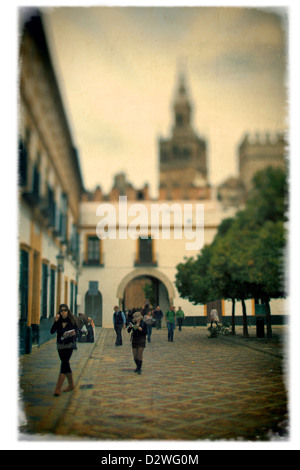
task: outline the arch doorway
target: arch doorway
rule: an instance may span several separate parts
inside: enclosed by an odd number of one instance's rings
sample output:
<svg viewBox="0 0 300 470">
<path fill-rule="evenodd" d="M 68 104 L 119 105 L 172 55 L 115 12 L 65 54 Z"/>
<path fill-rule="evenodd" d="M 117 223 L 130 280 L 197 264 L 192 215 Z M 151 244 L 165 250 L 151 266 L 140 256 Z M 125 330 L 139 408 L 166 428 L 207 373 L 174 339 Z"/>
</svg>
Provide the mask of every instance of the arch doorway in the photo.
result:
<svg viewBox="0 0 300 470">
<path fill-rule="evenodd" d="M 84 313 L 89 317 L 93 319 L 95 326 L 103 327 L 102 326 L 102 294 L 98 291 L 96 295 L 91 295 L 88 290 L 85 296 L 85 309 Z"/>
<path fill-rule="evenodd" d="M 156 278 L 149 276 L 141 276 L 131 280 L 125 289 L 122 308 L 126 310 L 136 308 L 140 308 L 144 306 L 145 301 L 154 307 L 160 305 L 162 312 L 168 309 L 170 302 L 167 290 L 163 283 Z M 148 293 L 145 292 L 146 285 L 148 288 Z"/>
<path fill-rule="evenodd" d="M 167 311 L 171 302 L 172 304 L 175 296 L 175 290 L 170 280 L 161 272 L 154 268 L 137 268 L 124 278 L 118 288 L 117 295 L 120 305 L 124 310 L 134 308 L 143 307 L 144 303 L 147 298 L 144 288 L 147 283 L 150 287 L 150 291 L 152 291 L 152 299 L 150 303 L 154 303 L 153 307 L 159 305 L 162 311 Z"/>
</svg>

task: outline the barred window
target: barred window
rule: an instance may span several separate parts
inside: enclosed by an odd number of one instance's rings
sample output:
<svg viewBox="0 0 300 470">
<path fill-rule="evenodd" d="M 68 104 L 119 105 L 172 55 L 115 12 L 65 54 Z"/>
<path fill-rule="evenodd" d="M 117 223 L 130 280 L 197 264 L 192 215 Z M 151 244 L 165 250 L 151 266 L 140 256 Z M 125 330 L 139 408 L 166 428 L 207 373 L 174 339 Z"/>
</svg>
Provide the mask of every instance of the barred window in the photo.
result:
<svg viewBox="0 0 300 470">
<path fill-rule="evenodd" d="M 139 238 L 139 252 L 140 262 L 143 264 L 152 264 L 153 259 L 152 258 L 152 240 L 150 236 L 146 239 Z"/>
<path fill-rule="evenodd" d="M 96 236 L 88 236 L 87 243 L 86 263 L 89 264 L 100 264 L 101 260 L 100 259 L 100 241 L 98 237 Z"/>
<path fill-rule="evenodd" d="M 155 255 L 154 250 L 153 241 L 150 236 L 146 238 L 139 238 L 138 242 L 138 246 L 137 255 L 135 263 L 136 266 L 157 266 L 157 262 L 155 260 Z"/>
</svg>

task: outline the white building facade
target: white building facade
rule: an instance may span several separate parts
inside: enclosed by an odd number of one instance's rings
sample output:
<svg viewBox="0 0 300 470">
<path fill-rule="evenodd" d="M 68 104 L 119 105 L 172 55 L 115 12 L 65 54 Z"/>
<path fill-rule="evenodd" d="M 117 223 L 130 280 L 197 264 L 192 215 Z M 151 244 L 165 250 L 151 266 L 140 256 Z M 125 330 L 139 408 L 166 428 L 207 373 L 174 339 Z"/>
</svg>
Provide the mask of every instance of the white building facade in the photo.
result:
<svg viewBox="0 0 300 470">
<path fill-rule="evenodd" d="M 97 326 L 112 327 L 113 306 L 118 305 L 124 310 L 135 306 L 126 302 L 126 290 L 132 281 L 142 278 L 148 278 L 158 283 L 157 303 L 165 312 L 172 303 L 176 307 L 182 307 L 187 317 L 203 317 L 203 321 L 195 324 L 205 324 L 208 312 L 206 305 L 195 305 L 181 298 L 175 286 L 176 265 L 184 261 L 184 257 L 195 257 L 204 244 L 210 244 L 216 235 L 218 227 L 223 219 L 234 215 L 234 210 L 225 212 L 217 200 L 199 201 L 127 201 L 125 208 L 120 202 L 90 202 L 80 203 L 80 227 L 81 241 L 80 248 L 81 264 L 79 278 L 78 310 L 90 315 Z M 271 302 L 272 314 L 283 314 L 285 309 L 282 301 Z M 221 316 L 231 316 L 231 302 L 220 301 Z M 160 210 L 159 226 L 151 224 L 151 213 L 154 207 Z M 255 315 L 254 301 L 246 301 L 248 315 Z M 91 281 L 97 288 L 96 295 L 89 295 Z M 242 316 L 242 309 L 240 303 L 236 304 L 236 316 Z M 135 308 L 142 307 L 141 297 L 137 295 Z M 146 255 L 142 253 L 144 243 L 148 245 Z M 182 215 L 182 226 L 177 225 L 180 220 L 178 214 Z M 195 245 L 192 249 L 188 249 L 189 245 Z M 124 211 L 126 207 L 127 215 Z"/>
<path fill-rule="evenodd" d="M 82 312 L 92 317 L 97 327 L 111 328 L 113 309 L 116 304 L 124 310 L 141 307 L 147 299 L 143 289 L 148 281 L 155 287 L 155 303 L 165 312 L 171 304 L 185 311 L 187 325 L 206 325 L 211 305 L 194 305 L 180 297 L 175 285 L 176 266 L 187 258 L 198 255 L 202 246 L 212 242 L 223 219 L 234 216 L 236 208 L 226 208 L 218 201 L 208 181 L 206 142 L 195 134 L 191 125 L 191 107 L 182 77 L 174 107 L 174 126 L 171 138 L 160 140 L 160 176 L 158 201 L 149 199 L 148 185 L 138 191 L 126 182 L 124 175 L 117 175 L 114 187 L 108 195 L 103 195 L 99 186 L 91 197 L 84 188 L 78 157 L 72 138 L 52 63 L 40 13 L 35 13 L 25 21 L 20 36 L 19 147 L 19 269 L 19 314 L 20 352 L 24 353 L 50 339 L 50 329 L 60 303 L 67 303 L 75 315 Z M 231 302 L 216 299 L 220 315 L 226 318 L 231 316 Z M 271 301 L 272 316 L 287 314 L 285 301 Z M 248 317 L 256 318 L 254 299 L 246 302 Z M 241 304 L 236 304 L 236 317 L 242 319 Z"/>
</svg>

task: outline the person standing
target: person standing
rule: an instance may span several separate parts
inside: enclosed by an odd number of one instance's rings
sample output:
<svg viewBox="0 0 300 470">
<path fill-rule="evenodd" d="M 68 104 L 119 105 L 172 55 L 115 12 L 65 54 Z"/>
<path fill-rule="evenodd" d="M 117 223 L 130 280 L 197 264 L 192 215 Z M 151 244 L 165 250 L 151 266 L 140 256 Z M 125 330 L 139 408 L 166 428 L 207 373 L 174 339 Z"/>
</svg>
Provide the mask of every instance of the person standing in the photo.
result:
<svg viewBox="0 0 300 470">
<path fill-rule="evenodd" d="M 118 306 L 115 306 L 114 308 L 113 321 L 114 327 L 116 334 L 116 341 L 115 345 L 118 346 L 122 345 L 122 329 L 126 327 L 126 319 L 124 313 L 120 310 Z"/>
<path fill-rule="evenodd" d="M 157 330 L 160 329 L 161 329 L 161 321 L 163 317 L 163 312 L 161 311 L 159 306 L 157 306 L 154 312 L 154 316 Z"/>
<path fill-rule="evenodd" d="M 173 342 L 174 334 L 176 319 L 176 314 L 175 307 L 173 306 L 171 306 L 169 310 L 166 312 L 165 317 L 167 322 L 168 334 L 168 341 L 171 342 L 169 341 Z"/>
<path fill-rule="evenodd" d="M 133 310 L 129 310 L 128 312 L 127 321 L 127 325 L 132 322 L 133 318 L 134 311 Z"/>
<path fill-rule="evenodd" d="M 154 321 L 153 315 L 153 311 L 149 311 L 148 313 L 144 315 L 144 320 L 147 326 L 147 338 L 149 343 L 151 342 L 151 338 L 153 325 Z"/>
<path fill-rule="evenodd" d="M 78 330 L 78 342 L 85 341 L 90 342 L 94 342 L 95 334 L 95 326 L 94 324 L 93 319 L 82 313 L 79 313 L 77 318 L 75 318 Z"/>
<path fill-rule="evenodd" d="M 129 324 L 128 333 L 132 332 L 131 340 L 132 344 L 133 357 L 137 367 L 134 372 L 137 372 L 140 376 L 142 367 L 143 359 L 143 354 L 146 344 L 147 326 L 140 311 L 133 313 L 133 322 Z"/>
<path fill-rule="evenodd" d="M 220 322 L 218 312 L 216 309 L 212 309 L 211 312 L 211 327 L 213 327 L 213 323 L 217 323 L 216 324 L 217 327 L 219 322 Z"/>
<path fill-rule="evenodd" d="M 66 304 L 61 304 L 50 331 L 52 334 L 57 333 L 57 348 L 59 357 L 61 361 L 61 367 L 54 394 L 56 396 L 60 396 L 62 386 L 66 377 L 68 381 L 68 387 L 62 391 L 69 392 L 75 388 L 72 372 L 70 365 L 70 361 L 73 351 L 76 346 L 76 338 L 78 334 L 78 331 L 75 318 Z"/>
<path fill-rule="evenodd" d="M 176 313 L 176 318 L 179 329 L 179 331 L 181 331 L 184 318 L 185 318 L 185 315 L 180 305 L 179 308 Z"/>
</svg>

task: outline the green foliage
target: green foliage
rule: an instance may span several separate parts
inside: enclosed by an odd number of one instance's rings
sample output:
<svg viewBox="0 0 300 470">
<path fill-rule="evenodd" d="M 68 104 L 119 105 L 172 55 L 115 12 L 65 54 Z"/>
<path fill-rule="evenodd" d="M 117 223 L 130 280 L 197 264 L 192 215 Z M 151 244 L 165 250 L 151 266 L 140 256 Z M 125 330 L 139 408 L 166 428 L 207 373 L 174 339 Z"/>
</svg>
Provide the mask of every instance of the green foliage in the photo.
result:
<svg viewBox="0 0 300 470">
<path fill-rule="evenodd" d="M 256 174 L 253 180 L 254 187 L 244 209 L 236 214 L 235 219 L 225 219 L 220 225 L 213 243 L 209 246 L 205 246 L 196 258 L 190 258 L 177 266 L 176 286 L 181 296 L 197 304 L 205 304 L 218 298 L 244 300 L 250 298 L 274 298 L 285 297 L 284 280 L 285 267 L 284 260 L 286 243 L 287 197 L 287 183 L 286 174 L 280 169 L 268 168 Z"/>
<path fill-rule="evenodd" d="M 175 283 L 177 288 L 180 293 L 181 297 L 187 299 L 195 304 L 204 304 L 211 300 L 214 300 L 214 286 L 211 281 L 209 274 L 209 268 L 211 257 L 211 246 L 204 246 L 197 258 L 188 258 L 185 263 L 180 263 L 177 267 L 176 279 Z"/>
<path fill-rule="evenodd" d="M 143 288 L 144 294 L 145 294 L 145 298 L 148 299 L 151 305 L 151 306 L 155 306 L 156 298 L 156 294 L 155 287 L 153 283 L 146 283 Z"/>
<path fill-rule="evenodd" d="M 253 189 L 250 194 L 247 204 L 247 209 L 253 211 L 253 215 L 256 221 L 262 225 L 268 220 L 274 222 L 279 221 L 286 222 L 288 213 L 288 183 L 286 174 L 281 168 L 268 167 L 268 168 L 255 174 L 253 181 Z"/>
<path fill-rule="evenodd" d="M 208 338 L 215 338 L 221 335 L 227 336 L 231 334 L 230 331 L 230 327 L 232 326 L 228 323 L 223 323 L 225 324 L 214 326 L 216 327 L 212 326 L 208 328 L 209 334 Z"/>
</svg>

